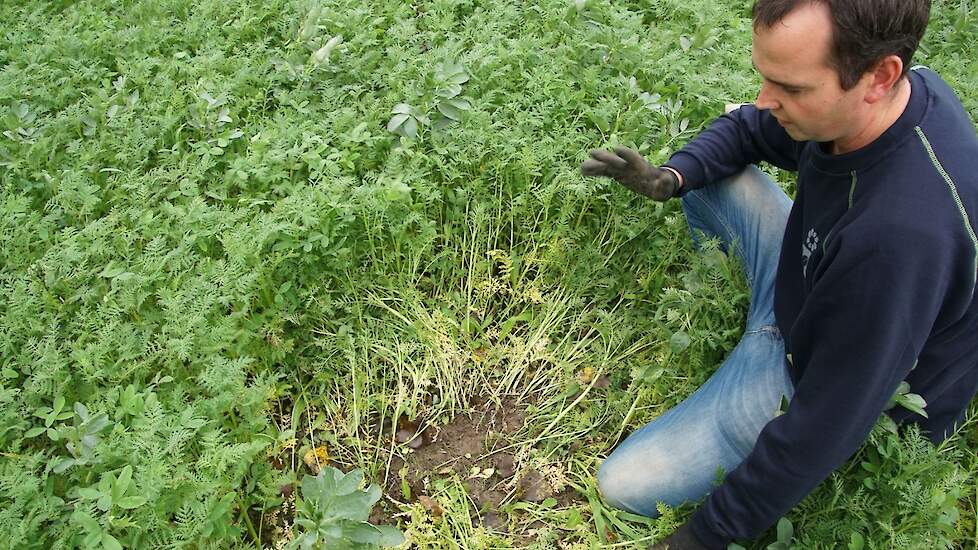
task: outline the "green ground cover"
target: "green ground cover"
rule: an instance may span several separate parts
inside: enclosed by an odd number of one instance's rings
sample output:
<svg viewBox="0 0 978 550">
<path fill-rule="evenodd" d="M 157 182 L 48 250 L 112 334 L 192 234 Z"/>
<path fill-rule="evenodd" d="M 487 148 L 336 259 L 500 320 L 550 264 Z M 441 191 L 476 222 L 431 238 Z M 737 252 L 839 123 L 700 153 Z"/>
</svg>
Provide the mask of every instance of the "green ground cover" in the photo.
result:
<svg viewBox="0 0 978 550">
<path fill-rule="evenodd" d="M 674 530 L 692 508 L 668 509 L 654 522 L 605 508 L 595 494 L 594 473 L 602 457 L 627 433 L 683 399 L 705 380 L 740 337 L 747 301 L 746 285 L 735 261 L 712 249 L 693 251 L 678 204 L 644 201 L 611 182 L 582 179 L 577 168 L 590 148 L 626 143 L 661 163 L 730 102 L 750 101 L 758 83 L 749 61 L 749 1 L 680 0 L 485 2 L 163 0 L 0 2 L 0 548 L 278 548 L 313 532 L 335 492 L 364 514 L 376 497 L 372 520 L 397 526 L 413 548 L 643 548 Z M 879 427 L 858 455 L 787 516 L 787 521 L 748 548 L 891 548 L 976 547 L 976 411 L 962 433 L 936 449 L 912 433 L 901 439 Z M 978 10 L 961 0 L 938 2 L 918 61 L 939 71 L 958 91 L 974 120 L 978 120 Z M 380 495 L 336 486 L 305 477 L 325 464 L 362 473 Z M 791 190 L 791 175 L 776 176 Z"/>
</svg>

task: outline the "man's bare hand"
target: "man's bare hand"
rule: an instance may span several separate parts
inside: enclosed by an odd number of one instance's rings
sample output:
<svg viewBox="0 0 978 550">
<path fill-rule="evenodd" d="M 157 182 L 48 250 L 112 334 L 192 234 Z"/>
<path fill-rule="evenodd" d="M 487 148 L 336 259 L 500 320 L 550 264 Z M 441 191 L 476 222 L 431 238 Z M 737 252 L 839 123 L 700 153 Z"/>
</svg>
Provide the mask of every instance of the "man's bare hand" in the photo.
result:
<svg viewBox="0 0 978 550">
<path fill-rule="evenodd" d="M 586 176 L 600 176 L 609 177 L 614 179 L 633 191 L 658 201 L 665 201 L 675 196 L 680 186 L 678 179 L 674 173 L 669 170 L 657 168 L 644 159 L 638 152 L 623 146 L 615 147 L 614 152 L 598 149 L 590 151 L 591 159 L 586 160 L 581 166 L 581 173 Z"/>
</svg>

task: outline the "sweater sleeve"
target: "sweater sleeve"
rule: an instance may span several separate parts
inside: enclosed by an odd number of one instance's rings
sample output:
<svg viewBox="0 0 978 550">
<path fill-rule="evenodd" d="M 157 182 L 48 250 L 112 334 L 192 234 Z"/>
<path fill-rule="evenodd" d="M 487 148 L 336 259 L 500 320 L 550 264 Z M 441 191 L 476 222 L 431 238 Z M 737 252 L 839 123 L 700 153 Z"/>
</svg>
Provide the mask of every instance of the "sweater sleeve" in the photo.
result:
<svg viewBox="0 0 978 550">
<path fill-rule="evenodd" d="M 745 105 L 715 120 L 710 126 L 669 159 L 665 165 L 676 170 L 684 176 L 683 193 L 737 173 L 750 164 L 765 161 L 787 170 L 796 171 L 798 164 L 798 154 L 803 144 L 793 141 L 768 110 L 759 110 L 752 105 Z"/>
<path fill-rule="evenodd" d="M 723 548 L 734 539 L 753 539 L 774 523 L 858 450 L 901 383 L 913 367 L 937 317 L 954 275 L 954 261 L 945 247 L 934 246 L 935 240 L 921 235 L 899 235 L 899 228 L 890 227 L 873 232 L 847 235 L 840 233 L 830 244 L 814 275 L 814 283 L 791 334 L 805 331 L 805 338 L 791 338 L 805 346 L 791 351 L 794 364 L 806 366 L 785 414 L 767 423 L 750 454 L 708 498 L 692 519 L 695 534 L 710 548 Z"/>
</svg>

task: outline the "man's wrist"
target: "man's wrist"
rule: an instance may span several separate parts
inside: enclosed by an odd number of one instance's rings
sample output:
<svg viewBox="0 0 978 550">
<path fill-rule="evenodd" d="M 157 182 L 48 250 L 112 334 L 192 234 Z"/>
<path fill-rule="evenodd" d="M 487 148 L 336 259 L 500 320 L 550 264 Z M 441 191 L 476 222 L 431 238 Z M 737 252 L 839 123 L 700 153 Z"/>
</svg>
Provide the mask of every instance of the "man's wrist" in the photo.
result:
<svg viewBox="0 0 978 550">
<path fill-rule="evenodd" d="M 666 170 L 673 174 L 676 177 L 678 184 L 672 196 L 678 196 L 682 190 L 684 185 L 684 179 L 681 173 L 675 169 L 671 167 L 667 166 L 662 166 L 661 169 Z"/>
</svg>

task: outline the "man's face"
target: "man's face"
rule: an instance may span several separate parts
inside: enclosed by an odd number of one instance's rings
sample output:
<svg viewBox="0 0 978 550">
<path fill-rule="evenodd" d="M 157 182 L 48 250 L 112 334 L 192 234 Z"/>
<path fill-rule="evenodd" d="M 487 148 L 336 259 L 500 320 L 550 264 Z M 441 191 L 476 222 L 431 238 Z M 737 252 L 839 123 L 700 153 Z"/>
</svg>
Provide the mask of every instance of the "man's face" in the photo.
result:
<svg viewBox="0 0 978 550">
<path fill-rule="evenodd" d="M 831 22 L 828 9 L 823 3 L 807 4 L 792 11 L 781 21 L 768 28 L 762 26 L 754 30 L 752 60 L 762 79 L 761 89 L 755 102 L 759 109 L 768 109 L 794 140 L 827 142 L 843 139 L 851 135 L 865 115 L 866 105 L 862 100 L 863 80 L 850 90 L 843 90 L 837 72 L 829 64 L 831 33 Z"/>
</svg>

